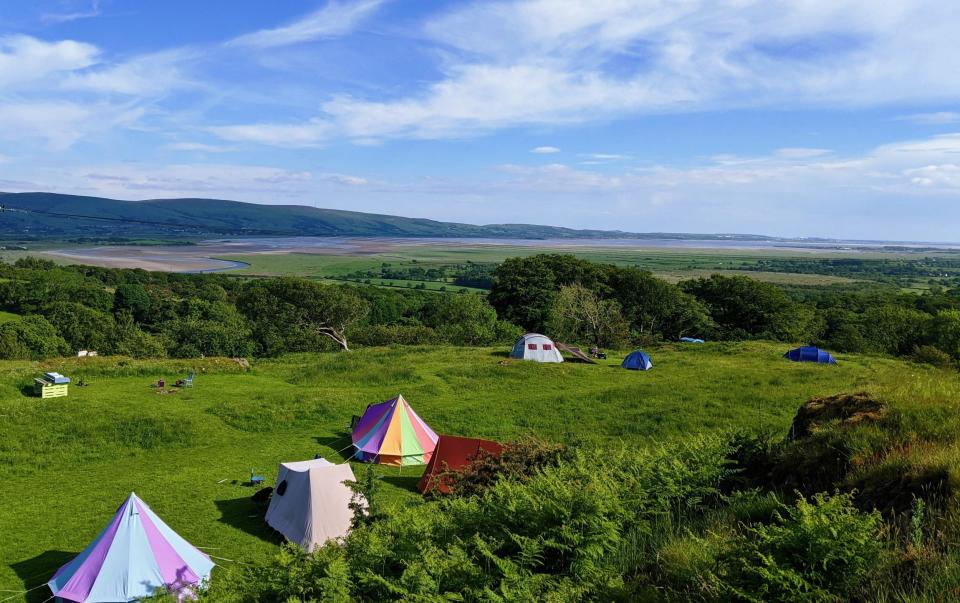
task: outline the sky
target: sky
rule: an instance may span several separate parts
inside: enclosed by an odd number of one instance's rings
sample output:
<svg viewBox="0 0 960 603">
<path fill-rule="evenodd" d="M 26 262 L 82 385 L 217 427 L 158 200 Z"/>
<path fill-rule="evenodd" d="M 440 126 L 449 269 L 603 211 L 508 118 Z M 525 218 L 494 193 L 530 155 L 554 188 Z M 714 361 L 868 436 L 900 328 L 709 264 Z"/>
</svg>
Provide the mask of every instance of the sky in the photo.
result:
<svg viewBox="0 0 960 603">
<path fill-rule="evenodd" d="M 922 241 L 960 241 L 960 2 L 940 0 L 459 0 L 225 0 L 141 2 L 118 0 L 3 0 L 0 4 L 0 191 L 47 191 L 128 199 L 210 197 L 273 204 L 296 204 L 474 223 L 526 223 L 645 232 L 733 233 Z"/>
</svg>

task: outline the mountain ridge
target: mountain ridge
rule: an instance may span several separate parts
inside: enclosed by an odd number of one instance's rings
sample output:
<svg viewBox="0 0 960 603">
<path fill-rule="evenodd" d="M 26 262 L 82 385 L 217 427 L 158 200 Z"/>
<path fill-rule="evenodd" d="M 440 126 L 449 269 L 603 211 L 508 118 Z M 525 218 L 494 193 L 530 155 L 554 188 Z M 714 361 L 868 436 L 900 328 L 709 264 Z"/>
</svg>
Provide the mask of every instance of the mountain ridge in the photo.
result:
<svg viewBox="0 0 960 603">
<path fill-rule="evenodd" d="M 48 239 L 75 237 L 95 238 L 142 237 L 208 238 L 218 236 L 349 236 L 434 238 L 598 239 L 644 239 L 777 240 L 763 235 L 664 233 L 639 233 L 614 230 L 582 229 L 544 225 L 508 223 L 479 225 L 291 204 L 269 205 L 220 199 L 196 198 L 174 198 L 131 201 L 102 197 L 43 192 L 0 193 L 0 203 L 5 208 L 0 217 L 0 237 Z"/>
</svg>

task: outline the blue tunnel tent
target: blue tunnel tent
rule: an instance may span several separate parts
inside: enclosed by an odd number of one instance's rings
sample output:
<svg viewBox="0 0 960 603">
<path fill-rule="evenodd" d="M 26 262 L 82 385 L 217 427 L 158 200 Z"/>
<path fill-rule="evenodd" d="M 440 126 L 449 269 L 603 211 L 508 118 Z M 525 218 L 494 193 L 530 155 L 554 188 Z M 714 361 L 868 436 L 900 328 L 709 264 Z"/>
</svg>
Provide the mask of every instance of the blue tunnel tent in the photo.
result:
<svg viewBox="0 0 960 603">
<path fill-rule="evenodd" d="M 685 343 L 695 343 L 700 344 L 705 343 L 704 339 L 699 338 L 685 337 L 681 337 L 680 336 L 679 341 Z"/>
<path fill-rule="evenodd" d="M 834 357 L 828 352 L 812 346 L 804 346 L 789 351 L 784 354 L 784 357 L 795 362 L 812 362 L 824 364 L 836 364 Z"/>
<path fill-rule="evenodd" d="M 633 370 L 649 370 L 654 367 L 651 361 L 649 355 L 642 351 L 637 350 L 626 356 L 621 365 L 623 368 Z"/>
</svg>

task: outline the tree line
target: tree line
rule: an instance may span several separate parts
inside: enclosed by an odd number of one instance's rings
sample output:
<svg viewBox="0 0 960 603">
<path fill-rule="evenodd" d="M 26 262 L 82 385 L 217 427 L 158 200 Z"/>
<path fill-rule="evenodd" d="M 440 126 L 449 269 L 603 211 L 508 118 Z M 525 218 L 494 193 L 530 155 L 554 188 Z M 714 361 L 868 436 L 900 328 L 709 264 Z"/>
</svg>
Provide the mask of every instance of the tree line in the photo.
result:
<svg viewBox="0 0 960 603">
<path fill-rule="evenodd" d="M 672 284 L 640 268 L 597 263 L 567 255 L 542 255 L 508 259 L 495 271 L 489 301 L 501 318 L 530 330 L 548 333 L 556 338 L 611 347 L 676 339 L 685 335 L 717 340 L 761 339 L 813 344 L 843 352 L 879 353 L 903 356 L 914 355 L 938 365 L 960 360 L 960 287 L 949 289 L 935 287 L 922 294 L 879 288 L 798 287 L 786 288 L 744 276 L 713 275 Z"/>
<path fill-rule="evenodd" d="M 484 345 L 509 343 L 524 331 L 539 331 L 565 342 L 615 348 L 677 340 L 682 335 L 715 340 L 759 339 L 814 344 L 838 351 L 912 355 L 938 365 L 960 361 L 960 289 L 933 288 L 922 295 L 884 288 L 804 287 L 786 288 L 744 276 L 713 275 L 672 284 L 640 268 L 598 263 L 559 253 L 507 259 L 492 274 L 490 294 L 447 295 L 430 291 L 389 289 L 361 284 L 330 284 L 299 278 L 250 279 L 217 274 L 175 274 L 81 266 L 58 266 L 46 260 L 24 258 L 13 264 L 0 264 L 0 309 L 19 316 L 0 325 L 0 358 L 39 358 L 72 354 L 82 348 L 137 357 L 274 356 L 282 353 L 349 349 L 351 345 L 433 344 Z"/>
</svg>

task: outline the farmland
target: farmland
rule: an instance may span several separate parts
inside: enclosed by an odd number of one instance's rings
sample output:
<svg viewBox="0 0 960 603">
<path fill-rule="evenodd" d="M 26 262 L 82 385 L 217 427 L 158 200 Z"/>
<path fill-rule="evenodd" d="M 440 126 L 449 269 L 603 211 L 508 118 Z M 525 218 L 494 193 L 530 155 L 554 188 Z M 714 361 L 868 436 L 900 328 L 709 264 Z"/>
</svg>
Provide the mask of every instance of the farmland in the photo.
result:
<svg viewBox="0 0 960 603">
<path fill-rule="evenodd" d="M 86 546 L 128 492 L 134 490 L 177 531 L 215 556 L 238 561 L 260 561 L 277 549 L 277 543 L 248 499 L 253 490 L 244 485 L 252 468 L 271 480 L 280 461 L 312 458 L 316 454 L 341 462 L 350 418 L 368 404 L 402 393 L 435 431 L 505 440 L 531 434 L 566 443 L 636 446 L 686 438 L 696 433 L 735 429 L 785 431 L 798 406 L 809 397 L 856 390 L 868 390 L 906 408 L 941 405 L 960 390 L 959 376 L 906 362 L 866 356 L 839 356 L 839 367 L 795 365 L 781 359 L 784 345 L 749 341 L 689 347 L 666 345 L 650 350 L 657 368 L 644 374 L 619 370 L 617 355 L 597 366 L 568 363 L 550 366 L 506 360 L 504 349 L 439 347 L 371 348 L 348 354 L 293 355 L 256 361 L 248 372 L 231 360 L 137 360 L 109 358 L 3 362 L 0 366 L 0 475 L 15 504 L 0 505 L 0 589 L 14 591 L 42 584 L 63 561 Z M 41 401 L 27 395 L 29 383 L 39 370 L 57 370 L 90 383 L 88 387 L 72 387 L 70 398 Z M 419 504 L 413 488 L 420 470 L 380 470 L 391 507 Z M 149 385 L 162 376 L 169 380 L 193 369 L 198 371 L 195 388 L 160 396 Z M 48 595 L 41 588 L 30 600 L 43 601 Z"/>
<path fill-rule="evenodd" d="M 778 284 L 811 286 L 834 285 L 853 285 L 875 282 L 876 274 L 846 276 L 818 273 L 816 265 L 804 264 L 797 270 L 785 271 L 764 267 L 765 262 L 775 266 L 786 261 L 807 262 L 845 260 L 876 262 L 915 261 L 925 256 L 921 253 L 867 250 L 855 251 L 779 249 L 713 249 L 645 247 L 639 241 L 637 247 L 581 246 L 551 246 L 546 242 L 541 245 L 512 246 L 504 244 L 492 245 L 441 243 L 396 245 L 359 251 L 341 251 L 277 253 L 219 254 L 216 259 L 246 263 L 250 266 L 230 273 L 241 275 L 297 276 L 330 280 L 357 280 L 356 273 L 379 270 L 385 263 L 397 268 L 448 267 L 469 264 L 497 264 L 510 257 L 521 257 L 544 253 L 568 253 L 587 260 L 624 266 L 638 266 L 672 282 L 714 274 L 738 274 Z M 931 252 L 932 257 L 955 261 L 960 255 L 952 251 Z M 908 287 L 925 288 L 928 279 L 917 277 L 904 281 Z M 412 286 L 407 282 L 373 277 L 374 284 L 391 284 L 395 286 Z M 436 289 L 443 284 L 428 283 L 428 288 Z"/>
</svg>

